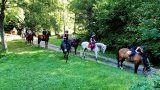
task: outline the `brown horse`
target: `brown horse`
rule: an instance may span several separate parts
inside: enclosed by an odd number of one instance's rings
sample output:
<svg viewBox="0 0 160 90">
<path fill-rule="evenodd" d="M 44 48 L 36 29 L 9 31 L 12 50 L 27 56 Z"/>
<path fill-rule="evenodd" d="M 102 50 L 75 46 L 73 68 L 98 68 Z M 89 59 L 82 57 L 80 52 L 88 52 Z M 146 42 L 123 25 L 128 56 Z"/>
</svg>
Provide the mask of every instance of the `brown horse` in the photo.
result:
<svg viewBox="0 0 160 90">
<path fill-rule="evenodd" d="M 77 53 L 77 49 L 80 42 L 80 38 L 76 39 L 71 41 L 73 42 L 71 44 L 73 48 L 74 46 L 75 52 L 75 56 Z"/>
<path fill-rule="evenodd" d="M 118 58 L 117 56 L 118 63 L 118 67 L 120 67 L 119 63 L 121 63 L 121 67 L 123 66 L 123 62 L 126 60 L 124 59 L 128 59 L 131 52 L 130 49 L 127 48 L 123 48 L 119 50 L 118 53 Z M 131 56 L 131 61 L 135 62 L 134 63 L 134 73 L 137 73 L 138 68 L 143 59 L 141 55 L 137 53 L 138 54 L 136 54 L 133 56 Z M 144 65 L 143 72 L 145 72 L 145 68 L 146 68 Z"/>
<path fill-rule="evenodd" d="M 29 45 L 33 44 L 33 37 L 36 36 L 35 32 L 31 31 L 29 32 L 27 32 L 25 36 L 26 36 L 26 39 L 27 43 L 31 44 Z"/>
<path fill-rule="evenodd" d="M 38 35 L 38 46 L 40 46 L 40 42 L 43 41 L 45 41 L 45 48 L 48 48 L 48 43 L 50 35 L 51 37 L 51 32 L 50 31 L 46 31 L 46 34 L 44 35 Z"/>
</svg>

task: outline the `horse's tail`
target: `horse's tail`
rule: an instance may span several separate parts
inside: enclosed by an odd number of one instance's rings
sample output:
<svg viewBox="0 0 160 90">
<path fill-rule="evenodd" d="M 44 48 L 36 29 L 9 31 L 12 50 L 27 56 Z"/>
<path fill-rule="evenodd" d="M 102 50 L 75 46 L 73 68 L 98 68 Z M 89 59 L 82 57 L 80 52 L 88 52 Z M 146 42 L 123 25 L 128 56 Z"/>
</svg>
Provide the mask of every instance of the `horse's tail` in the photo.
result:
<svg viewBox="0 0 160 90">
<path fill-rule="evenodd" d="M 117 54 L 117 65 L 119 68 L 119 50 L 121 49 L 118 49 Z"/>
</svg>

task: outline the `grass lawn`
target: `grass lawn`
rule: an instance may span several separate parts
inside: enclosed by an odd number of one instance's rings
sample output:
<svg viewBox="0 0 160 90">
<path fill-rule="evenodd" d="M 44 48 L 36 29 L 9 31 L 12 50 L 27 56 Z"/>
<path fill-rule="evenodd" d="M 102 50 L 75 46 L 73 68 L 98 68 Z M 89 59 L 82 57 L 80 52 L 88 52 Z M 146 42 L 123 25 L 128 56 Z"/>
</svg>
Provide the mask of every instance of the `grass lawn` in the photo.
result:
<svg viewBox="0 0 160 90">
<path fill-rule="evenodd" d="M 4 56 L 0 58 L 0 90 L 54 90 L 78 90 L 76 89 L 83 90 L 127 90 L 135 81 L 139 81 L 146 80 L 145 76 L 138 75 L 131 72 L 126 71 L 106 65 L 101 64 L 88 60 L 83 60 L 80 58 L 73 55 L 70 56 L 69 59 L 68 63 L 65 63 L 62 53 L 46 50 L 42 48 L 38 48 L 34 46 L 31 46 L 25 45 L 25 43 L 19 40 L 14 40 L 16 41 L 10 41 L 8 44 L 9 52 Z"/>
</svg>

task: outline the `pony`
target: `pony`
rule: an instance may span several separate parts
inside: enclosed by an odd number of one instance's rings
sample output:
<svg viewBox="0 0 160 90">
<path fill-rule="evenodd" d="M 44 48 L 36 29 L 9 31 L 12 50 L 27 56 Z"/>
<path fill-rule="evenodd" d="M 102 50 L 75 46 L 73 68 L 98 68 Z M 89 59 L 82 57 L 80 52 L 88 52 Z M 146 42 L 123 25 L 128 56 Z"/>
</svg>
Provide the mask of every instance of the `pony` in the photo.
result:
<svg viewBox="0 0 160 90">
<path fill-rule="evenodd" d="M 89 42 L 85 42 L 87 41 L 81 43 L 82 50 L 80 54 L 81 57 L 82 55 L 84 59 L 85 57 L 85 50 L 87 50 L 91 51 L 91 47 L 90 49 L 89 44 L 90 46 Z M 95 54 L 96 61 L 97 61 L 98 53 L 99 49 L 95 43 L 95 48 L 93 50 Z"/>
<path fill-rule="evenodd" d="M 33 37 L 36 36 L 35 32 L 34 32 L 30 30 L 28 30 L 25 35 L 27 43 L 31 44 L 29 45 L 33 44 Z"/>
<path fill-rule="evenodd" d="M 103 54 L 105 53 L 107 47 L 108 46 L 102 43 L 96 43 L 97 47 L 100 48 Z"/>
<path fill-rule="evenodd" d="M 46 31 L 46 34 L 44 35 L 38 35 L 38 47 L 40 47 L 40 43 L 41 41 L 45 41 L 45 48 L 48 48 L 48 43 L 50 35 L 51 37 L 51 32 L 50 31 Z"/>
<path fill-rule="evenodd" d="M 118 64 L 118 67 L 120 67 L 120 64 L 119 63 L 121 63 L 121 68 L 123 65 L 123 61 L 124 63 L 125 59 L 129 59 L 128 58 L 131 53 L 130 49 L 126 48 L 121 48 L 120 50 L 119 48 L 117 60 L 118 61 L 117 65 Z M 137 73 L 138 68 L 143 59 L 142 56 L 138 53 L 137 53 L 133 56 L 131 56 L 131 61 L 135 62 L 134 63 L 134 73 Z M 146 67 L 144 64 L 143 72 L 147 71 L 146 70 Z M 138 51 L 142 52 L 144 50 L 140 49 Z"/>
<path fill-rule="evenodd" d="M 75 56 L 77 53 L 77 49 L 80 42 L 80 38 L 74 40 L 73 39 L 71 43 L 72 47 L 74 47 L 75 52 Z"/>
<path fill-rule="evenodd" d="M 69 40 L 67 40 L 67 45 L 64 40 L 63 40 L 60 46 L 60 48 L 63 52 L 65 60 L 66 58 L 66 64 L 68 60 L 69 53 L 71 50 L 71 41 Z"/>
</svg>

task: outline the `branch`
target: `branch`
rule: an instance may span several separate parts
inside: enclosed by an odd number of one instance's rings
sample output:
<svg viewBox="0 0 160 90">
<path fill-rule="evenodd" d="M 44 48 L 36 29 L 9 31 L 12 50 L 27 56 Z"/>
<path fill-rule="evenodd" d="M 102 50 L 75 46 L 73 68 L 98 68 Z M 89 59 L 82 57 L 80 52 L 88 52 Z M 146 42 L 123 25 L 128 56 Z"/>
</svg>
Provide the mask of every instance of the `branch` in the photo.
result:
<svg viewBox="0 0 160 90">
<path fill-rule="evenodd" d="M 5 5 L 8 0 L 5 0 L 4 3 Z"/>
</svg>

